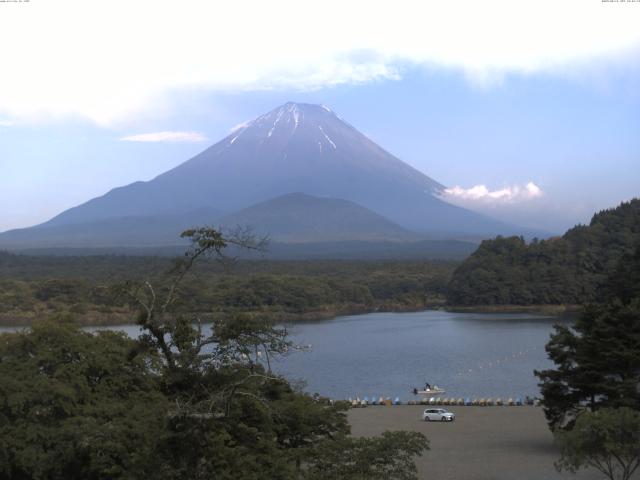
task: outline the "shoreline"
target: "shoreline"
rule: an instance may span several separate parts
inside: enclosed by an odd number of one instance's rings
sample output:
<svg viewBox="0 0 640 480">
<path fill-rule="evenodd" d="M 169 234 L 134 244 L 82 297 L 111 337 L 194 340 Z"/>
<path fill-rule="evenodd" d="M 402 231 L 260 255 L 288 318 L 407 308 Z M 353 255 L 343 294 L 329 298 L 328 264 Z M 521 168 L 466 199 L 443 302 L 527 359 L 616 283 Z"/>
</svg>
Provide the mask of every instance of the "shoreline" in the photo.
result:
<svg viewBox="0 0 640 480">
<path fill-rule="evenodd" d="M 452 312 L 463 313 L 528 313 L 546 315 L 552 315 L 556 316 L 576 314 L 582 312 L 582 306 L 573 304 L 564 304 L 560 305 L 550 304 L 540 304 L 536 305 L 488 305 L 466 306 L 457 306 L 453 305 L 444 307 L 443 310 Z"/>
<path fill-rule="evenodd" d="M 342 316 L 363 315 L 374 313 L 405 313 L 425 311 L 441 311 L 457 313 L 524 313 L 555 316 L 572 315 L 580 312 L 582 307 L 578 305 L 494 305 L 462 306 L 448 305 L 440 303 L 426 303 L 421 305 L 396 305 L 385 304 L 369 307 L 357 305 L 329 306 L 323 309 L 298 312 L 261 311 L 257 310 L 242 312 L 252 316 L 263 316 L 270 317 L 277 323 L 293 324 L 300 323 L 328 321 Z M 105 327 L 126 325 L 134 323 L 135 312 L 114 311 L 109 313 L 93 312 L 86 314 L 75 314 L 77 322 L 81 327 Z M 5 314 L 0 316 L 0 327 L 11 328 L 21 328 L 28 327 L 42 320 L 36 320 L 34 316 L 24 317 L 19 315 Z M 57 314 L 74 316 L 74 312 L 62 311 L 60 312 L 42 312 L 42 319 L 49 318 Z M 212 313 L 202 314 L 203 318 L 230 313 L 221 311 Z"/>
</svg>

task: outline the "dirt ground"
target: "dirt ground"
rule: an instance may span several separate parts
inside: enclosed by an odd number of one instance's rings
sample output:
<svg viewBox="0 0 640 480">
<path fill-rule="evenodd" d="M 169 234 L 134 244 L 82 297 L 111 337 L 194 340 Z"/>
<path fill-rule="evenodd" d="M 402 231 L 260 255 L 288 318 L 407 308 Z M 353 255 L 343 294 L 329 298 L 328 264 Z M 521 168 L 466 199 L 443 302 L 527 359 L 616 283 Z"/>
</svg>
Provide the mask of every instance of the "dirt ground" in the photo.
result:
<svg viewBox="0 0 640 480">
<path fill-rule="evenodd" d="M 559 457 L 541 408 L 529 406 L 515 407 L 443 407 L 456 414 L 455 422 L 422 422 L 421 417 L 424 406 L 405 406 L 375 406 L 353 409 L 349 412 L 349 420 L 352 426 L 352 433 L 357 436 L 371 436 L 379 434 L 385 430 L 412 430 L 424 433 L 430 441 L 430 450 L 417 460 L 419 478 L 433 480 L 530 480 L 565 479 L 588 480 L 604 479 L 603 475 L 595 470 L 584 470 L 575 475 L 568 473 L 559 474 L 554 467 L 554 463 Z M 633 479 L 640 479 L 640 475 L 635 474 Z"/>
</svg>

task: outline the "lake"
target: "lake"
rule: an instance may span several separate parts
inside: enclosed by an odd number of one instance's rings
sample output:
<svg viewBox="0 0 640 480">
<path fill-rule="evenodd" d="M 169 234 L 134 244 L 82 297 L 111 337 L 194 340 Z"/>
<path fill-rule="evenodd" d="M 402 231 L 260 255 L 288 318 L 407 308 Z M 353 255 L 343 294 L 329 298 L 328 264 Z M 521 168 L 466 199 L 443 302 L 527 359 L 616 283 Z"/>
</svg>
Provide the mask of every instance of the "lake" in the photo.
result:
<svg viewBox="0 0 640 480">
<path fill-rule="evenodd" d="M 552 331 L 552 324 L 560 322 L 559 318 L 526 314 L 460 313 L 437 311 L 423 311 L 407 313 L 377 313 L 338 317 L 332 320 L 286 325 L 292 340 L 299 345 L 312 345 L 307 351 L 296 351 L 276 361 L 273 368 L 291 380 L 305 380 L 307 391 L 339 399 L 362 397 L 399 397 L 404 400 L 414 398 L 410 391 L 415 387 L 422 388 L 426 382 L 446 389 L 445 397 L 509 397 L 540 396 L 533 370 L 551 367 L 544 348 Z M 138 336 L 138 326 L 131 325 L 112 328 L 125 330 L 130 336 Z"/>
<path fill-rule="evenodd" d="M 307 390 L 336 398 L 379 396 L 407 399 L 414 398 L 410 391 L 415 387 L 424 387 L 425 382 L 445 388 L 445 396 L 468 397 L 509 397 L 540 396 L 533 369 L 544 369 L 552 366 L 544 350 L 554 323 L 560 322 L 558 318 L 523 314 L 483 314 L 425 311 L 408 313 L 379 313 L 341 317 L 328 321 L 288 326 L 292 339 L 298 343 L 313 345 L 309 352 L 297 352 L 278 362 L 277 369 L 290 379 L 306 379 Z"/>
</svg>

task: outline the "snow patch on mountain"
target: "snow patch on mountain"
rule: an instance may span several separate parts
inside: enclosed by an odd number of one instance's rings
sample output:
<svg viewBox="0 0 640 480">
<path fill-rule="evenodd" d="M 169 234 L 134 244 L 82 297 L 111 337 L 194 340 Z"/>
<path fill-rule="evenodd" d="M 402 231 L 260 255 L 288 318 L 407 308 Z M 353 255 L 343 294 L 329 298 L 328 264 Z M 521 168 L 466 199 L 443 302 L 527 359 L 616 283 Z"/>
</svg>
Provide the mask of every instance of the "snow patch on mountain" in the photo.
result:
<svg viewBox="0 0 640 480">
<path fill-rule="evenodd" d="M 297 128 L 300 122 L 300 113 L 297 107 L 298 106 L 296 106 L 292 113 L 293 113 L 294 125 L 294 133 Z"/>
<path fill-rule="evenodd" d="M 277 126 L 281 119 L 284 113 L 283 109 L 280 109 L 277 114 L 275 121 L 273 125 L 269 131 L 267 135 L 269 139 L 272 135 Z"/>
<path fill-rule="evenodd" d="M 335 149 L 337 149 L 336 145 L 332 140 L 324 131 L 322 127 L 323 126 L 318 126 L 319 129 L 322 133 L 326 139 L 332 146 Z"/>
</svg>

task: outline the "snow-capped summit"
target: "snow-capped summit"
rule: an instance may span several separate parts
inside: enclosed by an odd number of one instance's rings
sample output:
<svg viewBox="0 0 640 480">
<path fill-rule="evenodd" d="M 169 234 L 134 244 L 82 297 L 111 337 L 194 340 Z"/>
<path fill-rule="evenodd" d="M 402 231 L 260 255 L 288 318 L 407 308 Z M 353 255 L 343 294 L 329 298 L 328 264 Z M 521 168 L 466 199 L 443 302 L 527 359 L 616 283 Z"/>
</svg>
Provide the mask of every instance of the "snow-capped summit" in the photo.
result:
<svg viewBox="0 0 640 480">
<path fill-rule="evenodd" d="M 389 153 L 342 119 L 327 106 L 289 102 L 234 129 L 228 136 L 177 167 L 147 182 L 138 182 L 112 190 L 106 194 L 64 212 L 38 228 L 95 222 L 117 218 L 175 216 L 202 209 L 215 209 L 229 214 L 286 194 L 297 192 L 321 198 L 343 199 L 369 209 L 406 229 L 423 233 L 488 235 L 518 233 L 517 229 L 464 209 L 444 202 L 437 196 L 445 187 Z"/>
<path fill-rule="evenodd" d="M 337 145 L 325 131 L 323 126 L 336 120 L 341 121 L 330 108 L 324 105 L 302 104 L 287 101 L 287 103 L 251 121 L 242 124 L 233 130 L 228 141 L 229 145 L 246 140 L 253 141 L 257 139 L 262 142 L 289 140 L 295 136 L 306 135 L 307 139 L 313 142 L 317 147 L 319 151 L 330 149 L 337 149 Z"/>
</svg>

